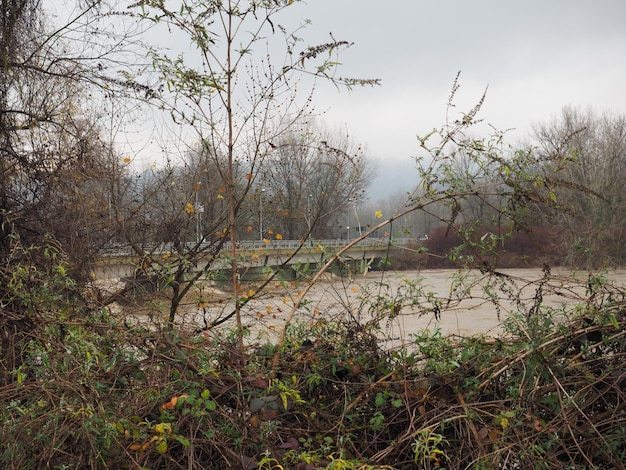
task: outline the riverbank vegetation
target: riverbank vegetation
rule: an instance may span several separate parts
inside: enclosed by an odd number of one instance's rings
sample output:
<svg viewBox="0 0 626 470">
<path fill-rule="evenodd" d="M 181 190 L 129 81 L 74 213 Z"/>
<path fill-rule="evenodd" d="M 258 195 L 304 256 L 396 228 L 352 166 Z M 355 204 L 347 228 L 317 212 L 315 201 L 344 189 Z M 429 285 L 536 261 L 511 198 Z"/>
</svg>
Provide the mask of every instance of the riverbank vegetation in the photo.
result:
<svg viewBox="0 0 626 470">
<path fill-rule="evenodd" d="M 534 145 L 509 145 L 506 133 L 481 129 L 479 115 L 486 93 L 465 113 L 454 110 L 460 75 L 452 83 L 446 124 L 417 139 L 416 186 L 399 205 L 364 208 L 364 190 L 374 173 L 363 147 L 313 119 L 314 89 L 323 79 L 338 87 L 377 86 L 376 79 L 339 78 L 338 52 L 352 45 L 331 35 L 327 44 L 304 46 L 301 25 L 289 30 L 275 19 L 295 1 L 227 2 L 196 0 L 176 9 L 157 1 L 138 2 L 121 12 L 102 2 L 80 3 L 65 26 L 49 31 L 38 1 L 22 0 L 2 4 L 0 112 L 0 462 L 6 468 L 252 469 L 559 468 L 623 468 L 625 464 L 626 376 L 626 290 L 595 269 L 623 266 L 625 119 L 565 109 L 560 120 L 537 128 Z M 348 244 L 297 279 L 281 279 L 280 266 L 255 283 L 241 283 L 239 268 L 267 256 L 272 241 L 288 237 L 324 254 L 324 238 L 344 238 Z M 321 302 L 310 298 L 311 287 L 322 283 L 330 266 L 347 258 L 350 245 L 370 236 L 384 240 L 389 252 L 362 293 L 349 282 L 354 273 L 339 271 Z M 131 151 L 116 147 L 120 134 L 142 135 L 135 125 L 148 109 L 173 127 L 163 160 L 138 171 Z M 487 303 L 504 326 L 502 335 L 443 336 L 436 324 L 464 300 Z M 455 268 L 446 294 L 432 293 L 425 275 L 390 287 L 384 271 L 400 267 Z M 94 277 L 96 262 L 119 252 L 135 263 L 124 287 L 108 291 Z M 175 56 L 142 36 L 147 32 L 182 35 L 194 50 Z M 142 315 L 128 314 L 132 284 L 148 281 L 162 294 L 144 300 Z M 403 337 L 395 324 L 408 315 L 433 317 L 432 327 Z M 218 298 L 205 295 L 217 268 L 230 268 L 229 290 Z M 519 281 L 500 271 L 504 266 L 540 266 L 542 278 Z M 237 244 L 255 239 L 265 245 L 243 260 Z M 557 265 L 583 270 L 565 281 L 551 272 Z M 395 247 L 395 238 L 415 238 L 415 246 Z M 560 306 L 543 302 L 547 293 L 565 298 Z M 183 316 L 184 302 L 193 304 L 196 317 Z M 357 230 L 344 225 L 347 213 L 357 221 Z M 170 137 L 177 152 L 167 151 Z"/>
<path fill-rule="evenodd" d="M 160 321 L 131 325 L 84 295 L 69 276 L 66 257 L 51 247 L 24 250 L 16 246 L 14 253 L 21 261 L 15 264 L 3 296 L 1 381 L 2 461 L 6 468 L 373 468 L 621 468 L 626 457 L 624 434 L 626 375 L 626 302 L 624 290 L 601 276 L 586 278 L 587 301 L 565 308 L 547 308 L 541 305 L 542 293 L 554 288 L 549 273 L 536 284 L 533 299 L 518 299 L 521 308 L 504 319 L 503 336 L 443 337 L 436 327 L 406 338 L 402 348 L 386 348 L 383 333 L 401 312 L 395 306 L 400 297 L 368 297 L 369 315 L 320 315 L 316 321 L 291 323 L 281 347 L 263 337 L 249 337 L 242 356 L 235 331 L 223 327 L 199 333 Z M 506 276 L 493 271 L 492 294 L 506 292 L 513 285 Z"/>
</svg>

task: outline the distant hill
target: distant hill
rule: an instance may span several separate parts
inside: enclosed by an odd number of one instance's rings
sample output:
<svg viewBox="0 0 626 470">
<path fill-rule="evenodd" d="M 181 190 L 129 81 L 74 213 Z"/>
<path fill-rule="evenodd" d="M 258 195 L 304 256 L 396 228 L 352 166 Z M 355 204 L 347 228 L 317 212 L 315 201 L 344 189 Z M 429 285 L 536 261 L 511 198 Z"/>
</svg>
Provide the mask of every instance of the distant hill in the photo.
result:
<svg viewBox="0 0 626 470">
<path fill-rule="evenodd" d="M 415 161 L 409 158 L 382 158 L 378 163 L 377 171 L 377 175 L 370 186 L 367 197 L 371 201 L 379 201 L 384 200 L 393 195 L 400 193 L 411 191 L 418 182 L 418 174 Z"/>
</svg>

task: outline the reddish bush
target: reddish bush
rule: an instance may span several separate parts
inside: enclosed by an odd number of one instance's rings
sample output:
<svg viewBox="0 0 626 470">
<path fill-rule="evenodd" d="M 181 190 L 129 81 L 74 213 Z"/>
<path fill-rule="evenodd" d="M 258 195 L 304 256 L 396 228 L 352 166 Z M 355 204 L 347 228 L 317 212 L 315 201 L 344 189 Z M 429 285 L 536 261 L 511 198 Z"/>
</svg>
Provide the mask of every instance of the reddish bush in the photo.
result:
<svg viewBox="0 0 626 470">
<path fill-rule="evenodd" d="M 473 265 L 487 265 L 499 268 L 536 267 L 546 263 L 550 265 L 558 265 L 563 262 L 564 256 L 562 239 L 557 229 L 544 226 L 534 226 L 525 230 L 521 230 L 510 233 L 506 228 L 492 227 L 481 227 L 465 237 L 460 236 L 459 227 L 439 227 L 431 232 L 428 239 L 422 243 L 428 251 L 420 256 L 415 267 L 432 268 L 451 268 L 456 267 L 461 263 L 469 261 Z"/>
</svg>

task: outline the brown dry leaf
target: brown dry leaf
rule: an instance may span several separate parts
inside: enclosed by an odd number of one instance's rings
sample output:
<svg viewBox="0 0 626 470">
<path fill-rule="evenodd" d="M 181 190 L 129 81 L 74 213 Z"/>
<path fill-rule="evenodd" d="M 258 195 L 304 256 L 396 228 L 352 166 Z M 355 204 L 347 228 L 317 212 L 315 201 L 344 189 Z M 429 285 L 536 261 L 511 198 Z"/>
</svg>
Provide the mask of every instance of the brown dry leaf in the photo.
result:
<svg viewBox="0 0 626 470">
<path fill-rule="evenodd" d="M 285 442 L 280 445 L 279 444 L 279 448 L 284 449 L 297 450 L 299 447 L 299 441 L 295 438 L 293 436 L 288 438 Z"/>
<path fill-rule="evenodd" d="M 189 395 L 186 394 L 182 394 L 184 395 L 176 396 L 172 397 L 170 401 L 163 404 L 161 408 L 168 410 L 173 410 L 175 407 L 179 399 L 184 398 L 185 398 Z"/>
<path fill-rule="evenodd" d="M 255 376 L 248 376 L 244 378 L 243 377 L 243 382 L 246 383 L 255 388 L 263 389 L 263 390 L 267 389 L 269 385 L 268 381 L 265 377 Z"/>
<path fill-rule="evenodd" d="M 253 415 L 248 419 L 248 424 L 253 427 L 255 428 L 259 427 L 260 423 L 260 418 L 257 414 Z"/>
<path fill-rule="evenodd" d="M 272 420 L 278 416 L 278 410 L 274 408 L 270 408 L 264 407 L 261 411 L 262 415 L 265 420 Z"/>
</svg>

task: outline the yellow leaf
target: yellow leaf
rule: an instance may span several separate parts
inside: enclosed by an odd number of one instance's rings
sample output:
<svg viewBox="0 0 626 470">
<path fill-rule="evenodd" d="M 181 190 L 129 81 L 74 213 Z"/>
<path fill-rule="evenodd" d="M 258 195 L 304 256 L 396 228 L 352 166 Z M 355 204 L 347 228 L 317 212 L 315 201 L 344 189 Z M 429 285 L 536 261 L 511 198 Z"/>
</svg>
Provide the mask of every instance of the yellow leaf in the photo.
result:
<svg viewBox="0 0 626 470">
<path fill-rule="evenodd" d="M 270 240 L 265 238 L 264 237 L 263 241 L 265 244 L 269 244 L 270 242 Z"/>
<path fill-rule="evenodd" d="M 251 178 L 252 180 L 253 174 L 251 173 L 247 173 L 246 175 L 246 179 L 250 180 Z"/>
<path fill-rule="evenodd" d="M 383 216 L 383 214 L 381 210 L 377 210 L 375 213 L 375 217 L 378 219 L 382 218 Z"/>
<path fill-rule="evenodd" d="M 125 163 L 129 163 L 131 162 L 131 158 L 129 157 L 125 157 L 123 161 Z"/>
<path fill-rule="evenodd" d="M 193 204 L 189 203 L 187 203 L 185 207 L 185 211 L 189 214 L 193 214 L 194 212 L 194 208 Z"/>
<path fill-rule="evenodd" d="M 548 195 L 551 201 L 552 200 L 555 204 L 557 201 L 557 197 L 555 193 L 551 190 Z"/>
<path fill-rule="evenodd" d="M 154 429 L 158 434 L 171 433 L 172 429 L 170 424 L 168 423 L 159 423 L 154 426 Z M 176 400 L 177 401 L 179 397 L 173 397 L 172 401 Z"/>
<path fill-rule="evenodd" d="M 276 234 L 275 237 L 278 240 L 282 240 L 283 238 L 281 234 Z"/>
<path fill-rule="evenodd" d="M 253 228 L 252 226 L 247 226 L 247 231 L 248 233 L 252 232 Z"/>
<path fill-rule="evenodd" d="M 224 198 L 220 193 L 218 196 L 217 194 L 217 199 L 224 199 Z"/>
<path fill-rule="evenodd" d="M 272 235 L 274 233 L 273 230 L 269 229 L 268 231 L 267 229 L 268 234 Z"/>
</svg>

